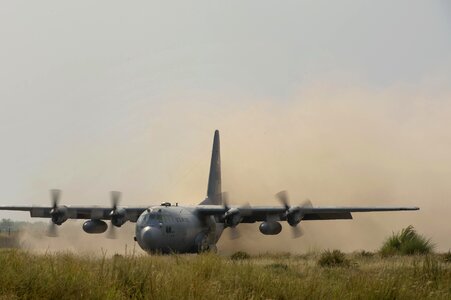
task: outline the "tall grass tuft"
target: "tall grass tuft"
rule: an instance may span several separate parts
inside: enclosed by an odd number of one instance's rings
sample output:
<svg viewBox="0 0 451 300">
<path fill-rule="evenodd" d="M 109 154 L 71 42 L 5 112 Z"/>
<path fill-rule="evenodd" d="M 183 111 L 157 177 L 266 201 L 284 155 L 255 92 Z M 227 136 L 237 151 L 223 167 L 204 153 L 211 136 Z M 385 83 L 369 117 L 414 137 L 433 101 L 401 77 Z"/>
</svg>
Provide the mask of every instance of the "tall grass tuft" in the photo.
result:
<svg viewBox="0 0 451 300">
<path fill-rule="evenodd" d="M 356 253 L 358 257 L 366 258 L 370 258 L 374 257 L 374 253 L 369 251 L 363 250 L 360 251 Z"/>
<path fill-rule="evenodd" d="M 413 226 L 409 224 L 409 226 L 400 231 L 402 232 L 394 233 L 388 238 L 386 240 L 380 250 L 381 256 L 402 255 L 415 255 L 422 254 L 420 255 L 429 254 L 433 252 L 434 245 L 431 240 L 417 233 Z"/>
<path fill-rule="evenodd" d="M 447 263 L 451 263 L 451 250 L 447 251 L 449 252 L 443 254 L 443 261 Z"/>
<path fill-rule="evenodd" d="M 331 251 L 329 250 L 325 250 L 321 255 L 318 261 L 318 265 L 322 266 L 323 267 L 346 267 L 350 266 L 350 262 L 346 257 L 344 253 L 339 250 L 335 250 Z"/>
<path fill-rule="evenodd" d="M 246 252 L 242 251 L 238 251 L 234 253 L 229 257 L 233 260 L 246 260 L 251 258 L 251 256 Z"/>
</svg>

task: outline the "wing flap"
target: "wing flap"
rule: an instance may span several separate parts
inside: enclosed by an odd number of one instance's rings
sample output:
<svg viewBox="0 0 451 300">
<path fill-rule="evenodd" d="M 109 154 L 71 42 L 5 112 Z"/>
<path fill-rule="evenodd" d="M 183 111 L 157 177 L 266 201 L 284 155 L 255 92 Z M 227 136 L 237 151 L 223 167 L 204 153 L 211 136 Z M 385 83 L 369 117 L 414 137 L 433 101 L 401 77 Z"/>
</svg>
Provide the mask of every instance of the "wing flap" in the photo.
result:
<svg viewBox="0 0 451 300">
<path fill-rule="evenodd" d="M 336 213 L 315 213 L 305 214 L 302 220 L 338 220 L 353 219 L 351 213 L 349 212 L 340 212 Z"/>
<path fill-rule="evenodd" d="M 49 218 L 50 218 L 50 209 L 52 208 L 38 207 L 31 207 L 30 212 L 30 216 L 32 217 Z"/>
</svg>

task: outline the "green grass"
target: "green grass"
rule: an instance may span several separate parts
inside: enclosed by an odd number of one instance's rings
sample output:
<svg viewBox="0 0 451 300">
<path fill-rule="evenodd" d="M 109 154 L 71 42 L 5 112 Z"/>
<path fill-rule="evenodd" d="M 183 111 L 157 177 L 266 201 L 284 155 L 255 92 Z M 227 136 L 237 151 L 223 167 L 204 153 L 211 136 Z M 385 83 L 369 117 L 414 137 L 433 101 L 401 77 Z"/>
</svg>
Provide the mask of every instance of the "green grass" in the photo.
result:
<svg viewBox="0 0 451 300">
<path fill-rule="evenodd" d="M 242 260 L 249 259 L 250 257 L 250 256 L 247 252 L 241 251 L 237 251 L 239 252 L 236 252 L 230 256 L 230 259 L 233 260 Z"/>
<path fill-rule="evenodd" d="M 446 253 L 445 253 L 442 255 L 443 261 L 447 263 L 451 263 L 451 250 L 449 251 Z"/>
<path fill-rule="evenodd" d="M 399 232 L 387 238 L 380 250 L 381 255 L 385 256 L 394 255 L 407 255 L 428 254 L 432 253 L 434 246 L 430 240 L 421 235 L 417 233 L 415 229 L 410 225 Z"/>
<path fill-rule="evenodd" d="M 348 267 L 350 266 L 350 262 L 346 257 L 344 253 L 338 250 L 332 250 L 334 251 L 327 250 L 322 252 L 320 257 L 318 260 L 318 265 L 324 267 Z"/>
<path fill-rule="evenodd" d="M 199 299 L 381 299 L 451 299 L 451 264 L 445 263 L 440 255 L 418 256 L 394 256 L 383 258 L 378 255 L 363 257 L 356 255 L 345 255 L 345 259 L 352 261 L 352 268 L 345 267 L 324 268 L 316 264 L 321 254 L 311 254 L 307 256 L 285 255 L 278 256 L 277 254 L 253 256 L 244 260 L 234 260 L 214 254 L 157 256 L 115 255 L 109 258 L 61 253 L 38 255 L 19 250 L 0 250 L 0 299 Z"/>
</svg>

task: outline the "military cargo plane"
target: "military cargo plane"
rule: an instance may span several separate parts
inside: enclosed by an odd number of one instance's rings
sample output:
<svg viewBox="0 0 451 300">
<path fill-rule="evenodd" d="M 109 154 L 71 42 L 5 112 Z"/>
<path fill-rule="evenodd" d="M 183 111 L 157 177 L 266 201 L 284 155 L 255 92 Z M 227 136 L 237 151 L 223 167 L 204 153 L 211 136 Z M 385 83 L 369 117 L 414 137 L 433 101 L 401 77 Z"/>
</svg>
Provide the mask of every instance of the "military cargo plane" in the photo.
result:
<svg viewBox="0 0 451 300">
<path fill-rule="evenodd" d="M 222 193 L 221 185 L 220 143 L 219 133 L 216 129 L 214 136 L 207 193 L 207 197 L 199 205 L 187 206 L 165 202 L 160 205 L 137 207 L 131 207 L 119 206 L 120 192 L 111 192 L 112 207 L 58 205 L 61 194 L 59 190 L 51 190 L 52 206 L 43 207 L 39 206 L 0 206 L 0 210 L 26 211 L 30 212 L 31 217 L 50 218 L 49 236 L 55 236 L 57 232 L 56 228 L 69 219 L 84 219 L 83 230 L 89 234 L 99 234 L 107 232 L 107 237 L 114 237 L 114 230 L 128 221 L 136 223 L 135 234 L 134 238 L 142 249 L 150 253 L 197 253 L 205 251 L 216 251 L 216 245 L 225 228 L 230 228 L 233 239 L 238 236 L 236 229 L 240 223 L 250 223 L 261 222 L 259 229 L 263 235 L 278 235 L 282 229 L 281 221 L 286 221 L 292 229 L 294 237 L 299 237 L 302 233 L 299 223 L 302 221 L 352 219 L 352 213 L 360 212 L 397 211 L 418 210 L 418 207 L 313 207 L 309 200 L 300 205 L 290 206 L 286 191 L 279 192 L 276 196 L 283 205 L 277 206 L 229 206 L 226 193 Z M 109 225 L 104 221 L 109 221 Z"/>
</svg>

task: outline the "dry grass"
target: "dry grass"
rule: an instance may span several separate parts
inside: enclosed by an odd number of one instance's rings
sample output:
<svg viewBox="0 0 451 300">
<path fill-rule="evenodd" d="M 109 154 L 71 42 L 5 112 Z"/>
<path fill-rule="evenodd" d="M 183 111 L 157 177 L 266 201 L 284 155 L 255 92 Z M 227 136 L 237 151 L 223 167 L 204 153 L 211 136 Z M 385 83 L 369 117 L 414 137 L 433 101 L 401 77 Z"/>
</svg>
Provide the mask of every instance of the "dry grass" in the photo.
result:
<svg viewBox="0 0 451 300">
<path fill-rule="evenodd" d="M 78 299 L 82 298 L 93 299 L 309 299 L 341 299 L 345 298 L 352 299 L 449 299 L 451 295 L 451 265 L 445 262 L 437 255 L 381 258 L 380 256 L 363 257 L 358 255 L 345 255 L 352 262 L 351 267 L 324 268 L 317 265 L 318 256 L 275 255 L 262 255 L 243 260 L 236 260 L 211 254 L 197 255 L 150 256 L 116 255 L 110 258 L 89 256 L 81 256 L 65 253 L 38 255 L 18 250 L 1 250 L 0 255 L 0 294 L 7 299 L 21 298 L 36 299 Z"/>
</svg>

